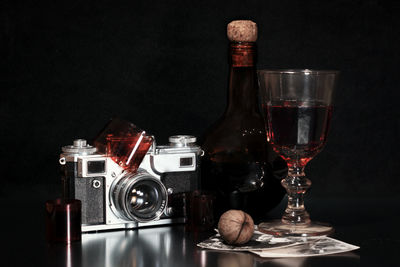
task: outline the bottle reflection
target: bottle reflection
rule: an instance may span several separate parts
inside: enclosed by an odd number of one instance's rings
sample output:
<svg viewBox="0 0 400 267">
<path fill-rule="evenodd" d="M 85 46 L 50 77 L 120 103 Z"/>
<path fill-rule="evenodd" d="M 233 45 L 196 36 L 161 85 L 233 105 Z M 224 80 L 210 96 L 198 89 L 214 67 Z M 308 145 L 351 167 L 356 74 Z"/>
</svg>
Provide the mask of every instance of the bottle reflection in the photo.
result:
<svg viewBox="0 0 400 267">
<path fill-rule="evenodd" d="M 273 258 L 275 259 L 257 257 L 257 261 L 258 261 L 262 263 L 268 263 L 268 266 L 279 267 L 304 267 L 309 265 L 308 258 Z"/>
<path fill-rule="evenodd" d="M 255 264 L 255 257 L 253 254 L 247 253 L 224 252 L 218 255 L 218 267 L 235 267 L 250 266 L 254 266 Z"/>
</svg>

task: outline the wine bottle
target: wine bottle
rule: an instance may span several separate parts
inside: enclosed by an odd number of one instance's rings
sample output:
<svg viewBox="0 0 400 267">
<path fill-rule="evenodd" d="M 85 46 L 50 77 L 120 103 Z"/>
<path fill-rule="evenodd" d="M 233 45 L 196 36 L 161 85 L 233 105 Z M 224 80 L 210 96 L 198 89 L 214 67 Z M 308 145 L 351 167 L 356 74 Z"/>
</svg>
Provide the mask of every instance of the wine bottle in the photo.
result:
<svg viewBox="0 0 400 267">
<path fill-rule="evenodd" d="M 248 19 L 229 23 L 227 28 L 229 41 L 229 61 L 230 67 L 228 85 L 228 104 L 223 116 L 209 128 L 203 136 L 202 147 L 205 153 L 202 160 L 202 189 L 215 192 L 216 198 L 214 209 L 216 218 L 228 209 L 240 209 L 250 214 L 256 221 L 265 217 L 267 212 L 279 204 L 285 193 L 280 181 L 287 172 L 286 163 L 274 153 L 267 142 L 264 121 L 259 109 L 258 98 L 258 84 L 255 64 L 256 58 L 257 25 Z"/>
</svg>

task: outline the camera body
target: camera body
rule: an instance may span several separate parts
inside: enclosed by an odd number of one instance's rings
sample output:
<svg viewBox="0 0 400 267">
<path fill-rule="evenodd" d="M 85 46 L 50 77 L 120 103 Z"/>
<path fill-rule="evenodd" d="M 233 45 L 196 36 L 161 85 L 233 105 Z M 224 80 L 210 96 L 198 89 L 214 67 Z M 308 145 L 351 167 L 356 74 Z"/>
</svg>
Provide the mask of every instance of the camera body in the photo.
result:
<svg viewBox="0 0 400 267">
<path fill-rule="evenodd" d="M 78 199 L 82 201 L 82 232 L 136 228 L 144 226 L 152 226 L 176 223 L 182 223 L 186 221 L 184 193 L 200 189 L 200 157 L 203 152 L 200 147 L 195 144 L 196 138 L 192 136 L 180 135 L 169 137 L 170 145 L 156 146 L 155 142 L 146 154 L 141 163 L 137 172 L 131 172 L 126 170 L 104 154 L 98 153 L 96 148 L 87 144 L 85 139 L 76 139 L 72 145 L 62 147 L 62 153 L 59 158 L 62 170 L 63 198 Z"/>
</svg>

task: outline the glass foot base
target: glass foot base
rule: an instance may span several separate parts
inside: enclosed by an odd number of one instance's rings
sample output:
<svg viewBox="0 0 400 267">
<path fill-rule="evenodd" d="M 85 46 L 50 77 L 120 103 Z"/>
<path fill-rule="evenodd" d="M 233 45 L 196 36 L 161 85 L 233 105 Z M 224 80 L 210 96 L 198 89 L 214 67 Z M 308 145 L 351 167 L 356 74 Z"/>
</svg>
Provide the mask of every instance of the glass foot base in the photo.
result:
<svg viewBox="0 0 400 267">
<path fill-rule="evenodd" d="M 299 236 L 303 237 L 312 236 L 319 236 L 332 234 L 334 232 L 334 228 L 328 224 L 324 223 L 316 222 L 312 222 L 309 224 L 285 224 L 280 220 L 274 220 L 276 221 L 264 222 L 259 224 L 257 229 L 261 232 L 269 234 L 276 236 Z"/>
</svg>

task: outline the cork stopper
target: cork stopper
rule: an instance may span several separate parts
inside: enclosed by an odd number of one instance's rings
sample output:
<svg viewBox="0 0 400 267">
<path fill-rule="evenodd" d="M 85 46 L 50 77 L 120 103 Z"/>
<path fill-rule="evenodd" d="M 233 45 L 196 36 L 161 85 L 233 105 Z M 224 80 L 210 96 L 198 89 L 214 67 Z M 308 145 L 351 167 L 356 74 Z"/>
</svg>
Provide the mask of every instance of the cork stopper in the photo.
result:
<svg viewBox="0 0 400 267">
<path fill-rule="evenodd" d="M 255 42 L 257 39 L 257 24 L 250 20 L 237 20 L 230 22 L 227 26 L 227 33 L 228 39 L 232 42 Z"/>
</svg>

